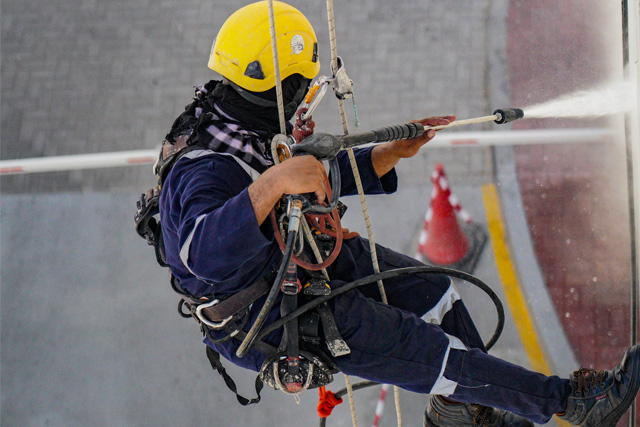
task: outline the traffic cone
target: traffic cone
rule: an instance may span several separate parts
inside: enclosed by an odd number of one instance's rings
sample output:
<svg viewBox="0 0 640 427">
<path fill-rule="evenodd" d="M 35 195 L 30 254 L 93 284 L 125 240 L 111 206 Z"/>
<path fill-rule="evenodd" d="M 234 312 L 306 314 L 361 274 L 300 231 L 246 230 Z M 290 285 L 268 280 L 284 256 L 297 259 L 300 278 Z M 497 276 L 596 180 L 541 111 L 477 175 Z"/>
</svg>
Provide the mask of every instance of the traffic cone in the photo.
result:
<svg viewBox="0 0 640 427">
<path fill-rule="evenodd" d="M 452 193 L 442 164 L 437 164 L 431 176 L 432 190 L 430 206 L 426 213 L 424 223 L 420 235 L 416 258 L 423 259 L 431 264 L 456 268 L 470 272 L 474 269 L 483 246 L 486 241 L 486 235 L 479 227 L 472 223 L 470 215 L 463 209 L 457 199 Z M 462 227 L 458 220 L 458 214 L 465 221 Z"/>
</svg>

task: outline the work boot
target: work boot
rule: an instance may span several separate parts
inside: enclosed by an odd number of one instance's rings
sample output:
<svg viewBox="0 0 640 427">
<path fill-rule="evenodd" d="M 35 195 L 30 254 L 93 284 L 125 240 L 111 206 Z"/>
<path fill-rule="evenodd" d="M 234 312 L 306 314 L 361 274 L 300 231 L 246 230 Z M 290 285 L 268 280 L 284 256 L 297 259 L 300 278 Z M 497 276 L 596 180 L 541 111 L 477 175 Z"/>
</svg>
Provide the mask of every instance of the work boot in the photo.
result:
<svg viewBox="0 0 640 427">
<path fill-rule="evenodd" d="M 583 369 L 574 372 L 570 378 L 572 394 L 569 398 L 566 412 L 557 416 L 562 419 L 572 424 L 587 427 L 613 427 L 633 403 L 640 387 L 640 346 L 632 346 L 625 354 L 621 364 L 610 371 L 599 371 Z"/>
<path fill-rule="evenodd" d="M 476 404 L 456 403 L 445 402 L 440 396 L 433 396 L 425 413 L 424 422 L 424 427 L 455 427 L 478 426 L 507 427 L 533 427 L 534 423 L 510 412 Z"/>
</svg>

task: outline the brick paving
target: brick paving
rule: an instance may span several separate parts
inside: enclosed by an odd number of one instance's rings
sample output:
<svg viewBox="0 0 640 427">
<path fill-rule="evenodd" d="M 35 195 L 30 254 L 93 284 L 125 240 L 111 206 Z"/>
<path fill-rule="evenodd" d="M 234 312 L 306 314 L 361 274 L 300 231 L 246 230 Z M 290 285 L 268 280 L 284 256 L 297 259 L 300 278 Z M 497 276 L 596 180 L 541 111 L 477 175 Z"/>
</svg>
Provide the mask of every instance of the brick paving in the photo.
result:
<svg viewBox="0 0 640 427">
<path fill-rule="evenodd" d="M 177 2 L 140 0 L 99 2 L 95 0 L 2 0 L 2 137 L 1 158 L 10 159 L 152 148 L 160 142 L 173 120 L 192 96 L 192 86 L 216 76 L 206 66 L 212 39 L 220 25 L 242 2 L 228 0 L 211 2 L 188 0 Z M 483 84 L 486 77 L 486 27 L 490 2 L 473 0 L 455 2 L 410 0 L 399 4 L 377 0 L 364 2 L 335 2 L 338 48 L 356 85 L 356 100 L 363 129 L 402 122 L 429 115 L 457 113 L 461 118 L 483 115 L 489 110 Z M 4 177 L 0 183 L 4 193 L 108 190 L 113 191 L 135 190 L 153 183 L 148 168 L 128 168 L 116 170 L 62 172 Z M 319 34 L 322 74 L 329 74 L 329 48 L 325 2 L 292 2 L 305 12 Z M 325 131 L 342 132 L 334 101 L 328 99 L 316 115 L 316 121 Z M 461 171 L 468 171 L 471 156 L 455 159 Z M 451 149 L 444 155 L 454 160 Z"/>
</svg>

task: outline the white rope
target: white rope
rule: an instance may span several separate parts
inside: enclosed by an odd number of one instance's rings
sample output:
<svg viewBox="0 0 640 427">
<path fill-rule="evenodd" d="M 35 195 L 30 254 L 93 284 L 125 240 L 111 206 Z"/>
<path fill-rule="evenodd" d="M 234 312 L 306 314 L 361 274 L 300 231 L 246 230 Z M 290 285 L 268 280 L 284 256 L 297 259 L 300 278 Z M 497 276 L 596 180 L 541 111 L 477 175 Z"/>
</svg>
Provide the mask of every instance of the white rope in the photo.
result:
<svg viewBox="0 0 640 427">
<path fill-rule="evenodd" d="M 367 206 L 361 179 L 354 154 L 353 149 L 349 148 L 347 150 L 349 158 L 360 200 L 369 241 L 373 270 L 376 274 L 380 272 L 372 226 Z M 337 45 L 336 40 L 333 4 L 333 0 L 327 0 L 327 9 L 331 56 L 331 67 L 333 72 L 337 71 L 338 67 Z M 344 134 L 349 135 L 349 129 L 343 100 L 338 98 L 338 105 L 342 122 Z M 397 417 L 398 423 L 398 427 L 402 426 L 402 418 L 399 397 L 399 388 L 394 385 L 394 393 Z M 387 305 L 388 302 L 383 282 L 379 279 L 377 282 L 382 301 Z M 355 413 L 355 407 L 352 407 L 352 421 L 354 421 L 354 427 L 357 427 L 357 416 Z M 352 392 L 348 384 L 347 389 L 349 396 L 350 406 L 353 399 Z"/>
<path fill-rule="evenodd" d="M 348 399 L 351 412 L 352 422 L 354 427 L 358 427 L 357 413 L 356 412 L 354 399 L 353 390 L 350 378 L 350 376 L 345 374 L 344 376 L 347 392 Z"/>
<path fill-rule="evenodd" d="M 310 246 L 315 257 L 317 262 L 321 263 L 324 261 L 321 255 L 318 247 L 314 238 L 308 222 L 306 220 L 301 222 L 302 227 L 304 234 L 305 239 Z M 321 271 L 328 282 L 330 278 L 326 269 L 327 268 L 323 268 L 319 271 Z"/>
<path fill-rule="evenodd" d="M 280 126 L 280 130 L 283 135 L 286 135 L 286 129 L 284 113 L 283 97 L 280 73 L 280 69 L 275 24 L 275 19 L 273 7 L 273 0 L 268 0 L 268 4 L 270 28 L 272 50 L 274 67 L 275 81 Z"/>
<path fill-rule="evenodd" d="M 331 56 L 332 60 L 331 65 L 332 70 L 337 70 L 337 52 L 335 34 L 335 28 L 333 10 L 333 0 L 327 0 L 327 5 L 328 23 L 330 40 Z M 344 376 L 345 380 L 352 421 L 354 427 L 358 427 L 358 421 L 350 378 L 346 373 Z M 355 160 L 352 149 L 347 149 L 351 165 L 354 172 L 355 181 L 361 198 L 361 203 L 364 199 L 363 198 L 362 186 L 359 174 L 356 165 L 354 170 Z M 343 128 L 345 134 L 349 133 L 343 102 L 339 98 L 338 102 Z"/>
</svg>

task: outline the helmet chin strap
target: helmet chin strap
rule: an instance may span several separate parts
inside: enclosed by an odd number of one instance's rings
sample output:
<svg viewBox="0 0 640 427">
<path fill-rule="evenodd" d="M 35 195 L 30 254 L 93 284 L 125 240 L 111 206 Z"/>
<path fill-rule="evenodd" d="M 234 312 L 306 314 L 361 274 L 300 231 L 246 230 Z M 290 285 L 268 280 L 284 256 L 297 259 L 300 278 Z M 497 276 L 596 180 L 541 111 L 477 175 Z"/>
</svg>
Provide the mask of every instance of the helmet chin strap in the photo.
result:
<svg viewBox="0 0 640 427">
<path fill-rule="evenodd" d="M 223 78 L 223 83 L 230 86 L 241 96 L 248 101 L 259 106 L 271 108 L 277 107 L 278 103 L 275 101 L 263 98 L 258 96 L 253 92 L 246 90 L 226 78 Z M 311 80 L 305 79 L 296 92 L 291 102 L 284 105 L 284 114 L 287 121 L 294 115 L 297 108 L 304 98 L 309 89 L 310 81 Z"/>
<path fill-rule="evenodd" d="M 277 102 L 259 97 L 252 92 L 246 90 L 226 78 L 223 78 L 223 83 L 230 86 L 240 95 L 245 99 L 250 102 L 257 105 L 264 107 L 277 107 Z"/>
</svg>

